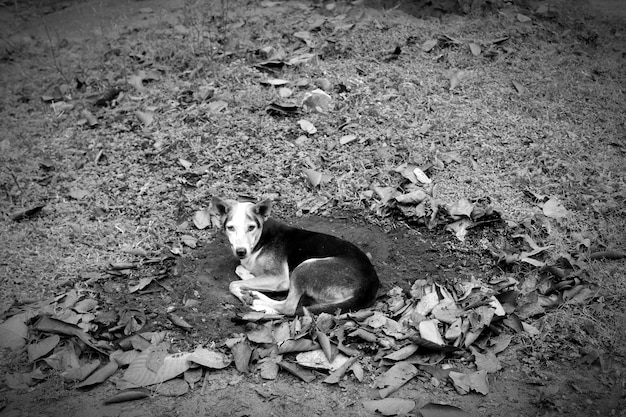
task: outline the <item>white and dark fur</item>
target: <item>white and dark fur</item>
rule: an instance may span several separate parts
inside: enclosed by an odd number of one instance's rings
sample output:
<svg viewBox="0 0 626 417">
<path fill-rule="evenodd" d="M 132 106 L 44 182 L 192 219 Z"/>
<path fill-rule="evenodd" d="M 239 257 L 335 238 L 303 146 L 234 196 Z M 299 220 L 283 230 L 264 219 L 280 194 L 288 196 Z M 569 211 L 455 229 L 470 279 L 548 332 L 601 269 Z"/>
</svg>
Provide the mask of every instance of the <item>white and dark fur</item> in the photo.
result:
<svg viewBox="0 0 626 417">
<path fill-rule="evenodd" d="M 376 296 L 379 283 L 378 277 L 369 259 L 361 250 L 351 243 L 333 236 L 292 227 L 269 218 L 272 203 L 268 200 L 257 203 L 232 201 L 213 197 L 211 213 L 219 217 L 221 226 L 229 241 L 233 252 L 241 262 L 235 271 L 241 280 L 230 282 L 230 291 L 243 302 L 252 299 L 251 306 L 254 310 L 289 315 L 301 314 L 303 306 L 313 313 L 357 310 L 366 307 L 372 303 Z M 286 299 L 280 301 L 267 297 L 261 292 L 281 292 L 288 291 Z"/>
</svg>

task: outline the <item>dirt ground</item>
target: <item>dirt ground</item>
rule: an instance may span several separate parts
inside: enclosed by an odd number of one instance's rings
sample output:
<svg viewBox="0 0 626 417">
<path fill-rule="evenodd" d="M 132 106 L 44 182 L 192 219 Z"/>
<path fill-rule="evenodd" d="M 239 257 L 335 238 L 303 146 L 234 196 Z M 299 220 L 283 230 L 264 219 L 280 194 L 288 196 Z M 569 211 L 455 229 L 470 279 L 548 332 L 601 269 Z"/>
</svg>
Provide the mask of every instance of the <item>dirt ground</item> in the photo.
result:
<svg viewBox="0 0 626 417">
<path fill-rule="evenodd" d="M 335 386 L 317 381 L 306 383 L 287 373 L 280 373 L 276 380 L 268 381 L 253 373 L 242 374 L 232 367 L 208 372 L 205 383 L 196 383 L 189 392 L 179 397 L 156 395 L 141 400 L 105 405 L 103 401 L 118 391 L 110 381 L 87 390 L 64 385 L 59 378 L 50 378 L 26 390 L 12 390 L 3 382 L 0 386 L 0 415 L 9 417 L 32 416 L 138 417 L 143 416 L 310 416 L 323 415 L 354 416 L 371 415 L 363 408 L 362 401 L 378 398 L 371 382 L 380 371 L 371 357 L 365 357 L 366 378 L 362 383 L 349 377 Z M 450 384 L 443 383 L 424 371 L 395 393 L 393 397 L 413 399 L 418 407 L 408 415 L 420 416 L 418 408 L 428 403 L 451 404 L 467 413 L 432 415 L 506 416 L 608 415 L 626 416 L 624 358 L 617 355 L 606 361 L 589 359 L 584 353 L 587 346 L 560 343 L 519 336 L 512 345 L 498 356 L 503 369 L 489 376 L 490 392 L 485 396 L 474 393 L 462 395 Z M 221 347 L 224 339 L 245 331 L 245 325 L 234 318 L 243 309 L 228 292 L 228 283 L 235 278 L 234 269 L 236 264 L 223 238 L 217 231 L 202 231 L 197 248 L 185 248 L 183 255 L 165 261 L 168 274 L 156 289 L 129 294 L 121 291 L 127 277 L 107 275 L 100 267 L 95 273 L 99 278 L 97 292 L 107 306 L 125 305 L 146 312 L 146 330 L 167 330 L 176 349 L 185 350 L 200 344 Z M 504 234 L 501 226 L 478 229 L 466 242 L 459 242 L 448 232 L 408 226 L 403 222 L 374 220 L 370 213 L 340 206 L 327 211 L 324 216 L 306 215 L 297 218 L 291 215 L 293 206 L 288 205 L 276 214 L 296 226 L 340 236 L 355 243 L 370 255 L 381 280 L 380 297 L 395 285 L 407 290 L 417 278 L 432 279 L 436 282 L 455 283 L 477 278 L 486 281 L 502 273 L 502 267 L 480 243 Z M 176 24 L 191 3 L 154 0 L 128 1 L 91 1 L 5 2 L 0 9 L 0 22 L 5 34 L 11 33 L 11 49 L 23 41 L 26 46 L 35 40 L 63 40 L 95 50 L 115 41 L 117 36 Z M 600 14 L 626 17 L 626 6 L 618 0 L 592 1 L 592 8 Z M 55 71 L 49 60 L 18 56 L 13 59 L 14 71 L 22 59 L 33 67 L 22 70 L 32 78 L 38 72 Z M 167 306 L 178 305 L 177 311 L 194 329 L 183 331 L 167 321 Z M 46 288 L 47 296 L 68 286 L 71 282 Z M 371 6 L 390 10 L 389 2 L 370 2 Z M 9 369 L 11 356 L 3 355 L 3 371 Z M 190 218 L 191 208 L 185 207 L 184 213 L 174 213 L 184 219 Z M 399 13 L 411 12 L 413 4 L 399 6 Z M 24 265 L 32 261 L 32 253 L 25 251 Z M 427 8 L 428 13 L 437 17 L 441 10 Z M 14 130 L 19 123 L 12 119 L 6 122 Z M 181 300 L 196 300 L 200 302 L 183 306 Z M 29 296 L 36 299 L 43 291 L 34 290 Z M 408 21 L 419 18 L 409 14 L 402 15 Z M 51 124 L 45 128 L 55 132 L 58 126 Z M 67 241 L 58 241 L 59 247 L 66 248 Z M 260 6 L 248 3 L 246 11 Z M 38 235 L 34 228 L 24 234 Z M 5 260 L 3 271 L 11 271 Z M 141 219 L 141 212 L 130 215 Z M 62 131 L 56 139 L 66 138 Z M 65 253 L 68 258 L 81 256 Z"/>
</svg>

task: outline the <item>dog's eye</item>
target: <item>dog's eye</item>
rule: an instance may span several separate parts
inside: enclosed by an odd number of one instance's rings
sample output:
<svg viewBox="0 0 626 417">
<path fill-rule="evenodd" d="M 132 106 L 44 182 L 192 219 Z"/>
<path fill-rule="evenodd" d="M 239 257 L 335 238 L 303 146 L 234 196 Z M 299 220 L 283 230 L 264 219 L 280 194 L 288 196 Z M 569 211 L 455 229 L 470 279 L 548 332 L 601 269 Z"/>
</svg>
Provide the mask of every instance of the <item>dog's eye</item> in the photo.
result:
<svg viewBox="0 0 626 417">
<path fill-rule="evenodd" d="M 249 226 L 248 227 L 248 232 L 251 232 L 255 230 L 256 226 L 255 225 L 251 225 Z"/>
<path fill-rule="evenodd" d="M 235 227 L 231 225 L 227 226 L 226 225 L 226 230 L 229 231 L 235 231 Z"/>
</svg>

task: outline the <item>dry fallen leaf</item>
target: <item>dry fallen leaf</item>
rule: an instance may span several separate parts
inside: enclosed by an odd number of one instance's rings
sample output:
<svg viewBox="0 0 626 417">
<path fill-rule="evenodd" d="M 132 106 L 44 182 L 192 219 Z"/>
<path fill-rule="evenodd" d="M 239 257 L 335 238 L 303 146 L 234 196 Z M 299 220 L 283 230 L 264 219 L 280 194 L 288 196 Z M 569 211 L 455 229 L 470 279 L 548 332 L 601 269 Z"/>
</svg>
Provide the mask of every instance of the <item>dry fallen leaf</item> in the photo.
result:
<svg viewBox="0 0 626 417">
<path fill-rule="evenodd" d="M 193 218 L 193 222 L 196 227 L 196 228 L 201 230 L 206 228 L 212 225 L 210 213 L 206 210 L 198 210 L 200 211 L 196 211 Z"/>
<path fill-rule="evenodd" d="M 101 363 L 99 359 L 95 359 L 77 368 L 73 368 L 62 373 L 63 379 L 68 382 L 80 382 L 84 380 L 96 370 L 100 367 Z"/>
<path fill-rule="evenodd" d="M 180 238 L 182 243 L 191 248 L 196 248 L 197 244 L 197 240 L 195 237 L 188 235 L 182 235 Z"/>
<path fill-rule="evenodd" d="M 85 109 L 81 112 L 81 114 L 85 119 L 86 120 L 90 127 L 94 127 L 98 125 L 98 119 L 89 110 Z"/>
<path fill-rule="evenodd" d="M 148 257 L 148 252 L 144 249 L 143 248 L 131 247 L 127 245 L 125 245 L 122 249 L 123 252 L 136 256 L 143 257 Z"/>
<path fill-rule="evenodd" d="M 330 361 L 334 361 L 335 357 L 337 353 L 337 350 L 335 346 L 331 344 L 329 337 L 322 331 L 316 329 L 315 331 L 316 339 L 320 345 L 326 357 Z"/>
<path fill-rule="evenodd" d="M 315 187 L 321 186 L 321 185 L 330 181 L 332 177 L 328 175 L 321 172 L 310 169 L 303 169 L 304 174 L 306 175 L 307 179 L 312 186 Z"/>
<path fill-rule="evenodd" d="M 489 391 L 487 377 L 487 373 L 484 369 L 479 371 L 467 374 L 451 371 L 449 376 L 458 392 L 463 395 L 468 393 L 472 390 L 484 395 L 488 395 Z"/>
<path fill-rule="evenodd" d="M 463 332 L 463 319 L 459 318 L 452 323 L 451 323 L 444 336 L 446 340 L 451 341 L 453 341 L 462 336 Z"/>
<path fill-rule="evenodd" d="M 483 354 L 478 351 L 475 347 L 469 347 L 474 356 L 474 361 L 478 370 L 483 370 L 489 373 L 494 373 L 502 369 L 500 361 L 492 351 L 488 350 Z"/>
<path fill-rule="evenodd" d="M 567 217 L 569 213 L 558 199 L 552 197 L 544 203 L 542 209 L 545 216 L 552 218 L 559 219 Z"/>
<path fill-rule="evenodd" d="M 426 52 L 430 52 L 438 43 L 438 40 L 436 39 L 429 39 L 431 40 L 427 40 L 421 45 L 421 49 Z"/>
<path fill-rule="evenodd" d="M 293 34 L 294 37 L 304 41 L 308 46 L 311 46 L 312 38 L 313 40 L 313 35 L 308 31 L 304 30 L 302 31 L 298 31 L 294 33 Z"/>
<path fill-rule="evenodd" d="M 260 373 L 261 378 L 267 380 L 274 380 L 278 377 L 279 367 L 278 363 L 282 360 L 282 356 L 278 355 L 277 357 L 270 357 L 261 359 L 258 363 L 258 366 Z"/>
<path fill-rule="evenodd" d="M 398 203 L 402 204 L 413 205 L 418 204 L 428 198 L 428 196 L 426 192 L 420 189 L 418 189 L 408 193 L 396 195 L 394 198 Z"/>
<path fill-rule="evenodd" d="M 450 76 L 449 80 L 449 84 L 450 82 L 449 89 L 450 91 L 454 89 L 460 85 L 465 76 L 465 71 L 461 70 L 453 72 Z"/>
<path fill-rule="evenodd" d="M 269 79 L 261 81 L 261 84 L 264 84 L 272 86 L 282 86 L 290 83 L 290 81 L 283 79 Z"/>
<path fill-rule="evenodd" d="M 349 334 L 350 337 L 358 337 L 366 341 L 371 343 L 376 342 L 378 338 L 377 337 L 376 335 L 363 329 L 359 328 Z"/>
<path fill-rule="evenodd" d="M 406 359 L 413 355 L 419 348 L 419 346 L 413 343 L 411 343 L 383 357 L 386 359 L 396 361 L 401 361 Z"/>
<path fill-rule="evenodd" d="M 93 339 L 85 332 L 77 326 L 46 316 L 40 316 L 36 323 L 31 327 L 35 330 L 43 332 L 73 336 L 78 338 L 91 348 L 101 353 L 106 354 L 103 350 L 98 347 Z"/>
<path fill-rule="evenodd" d="M 167 315 L 168 319 L 175 325 L 181 328 L 188 330 L 193 328 L 194 327 L 190 324 L 180 316 L 170 313 L 168 314 Z"/>
<path fill-rule="evenodd" d="M 457 407 L 449 405 L 443 404 L 432 403 L 428 403 L 419 409 L 419 413 L 420 413 L 422 417 L 470 417 L 470 414 Z"/>
<path fill-rule="evenodd" d="M 30 372 L 26 373 L 5 373 L 5 382 L 8 387 L 12 389 L 19 390 L 24 390 L 30 388 L 28 387 L 37 383 L 33 379 Z"/>
<path fill-rule="evenodd" d="M 479 56 L 481 53 L 481 46 L 475 43 L 469 43 L 469 47 L 471 52 L 474 56 Z"/>
<path fill-rule="evenodd" d="M 128 84 L 132 85 L 134 87 L 141 92 L 144 88 L 143 83 L 144 75 L 142 70 L 138 74 L 134 74 L 128 77 Z"/>
<path fill-rule="evenodd" d="M 88 190 L 78 189 L 74 189 L 69 191 L 68 196 L 76 200 L 81 200 L 86 197 L 90 195 L 90 193 Z"/>
<path fill-rule="evenodd" d="M 251 341 L 258 344 L 271 344 L 275 342 L 272 332 L 272 327 L 271 323 L 267 323 L 258 325 L 250 324 L 252 328 L 246 332 L 247 339 Z"/>
<path fill-rule="evenodd" d="M 307 93 L 304 98 L 301 106 L 320 113 L 328 113 L 332 99 L 330 95 L 324 91 L 320 89 L 316 89 L 312 91 Z M 308 130 L 303 127 L 306 132 Z M 309 133 L 315 133 L 314 131 Z"/>
<path fill-rule="evenodd" d="M 414 174 L 417 180 L 423 184 L 428 184 L 432 183 L 432 181 L 419 167 L 415 167 L 413 170 L 413 174 Z"/>
<path fill-rule="evenodd" d="M 200 365 L 210 369 L 223 369 L 229 366 L 231 362 L 228 356 L 220 352 L 204 348 L 198 347 L 186 358 L 192 362 Z"/>
<path fill-rule="evenodd" d="M 384 373 L 377 377 L 374 383 L 374 387 L 379 389 L 380 398 L 385 398 L 397 390 L 418 374 L 417 368 L 408 362 L 398 362 Z"/>
<path fill-rule="evenodd" d="M 352 370 L 356 378 L 361 382 L 363 378 L 363 371 L 358 362 L 359 356 L 355 355 L 347 359 L 341 366 L 330 373 L 323 381 L 324 383 L 331 384 L 335 384 L 339 383 L 344 376 L 348 370 Z"/>
<path fill-rule="evenodd" d="M 154 277 L 143 277 L 139 279 L 139 281 L 135 284 L 129 284 L 128 289 L 129 287 L 129 293 L 134 293 L 145 288 L 149 285 L 154 281 Z"/>
<path fill-rule="evenodd" d="M 300 65 L 298 64 L 306 63 L 317 57 L 317 54 L 311 53 L 306 53 L 304 54 L 298 55 L 287 60 L 286 64 L 289 65 Z"/>
<path fill-rule="evenodd" d="M 192 163 L 182 158 L 178 158 L 178 163 L 186 169 L 190 169 L 192 165 Z"/>
<path fill-rule="evenodd" d="M 0 348 L 8 348 L 12 350 L 17 350 L 26 345 L 26 339 L 28 335 L 28 328 L 25 323 L 26 319 L 26 314 L 19 314 L 11 317 L 1 324 L 0 325 Z"/>
<path fill-rule="evenodd" d="M 290 115 L 298 113 L 300 107 L 293 105 L 285 105 L 278 103 L 271 103 L 265 108 L 268 113 L 273 115 L 276 114 Z"/>
<path fill-rule="evenodd" d="M 591 258 L 589 259 L 604 260 L 617 260 L 621 259 L 626 258 L 626 254 L 625 252 L 615 251 L 599 251 L 592 253 L 589 257 Z"/>
<path fill-rule="evenodd" d="M 311 351 L 303 352 L 296 354 L 296 360 L 298 364 L 304 367 L 310 368 L 325 369 L 333 371 L 341 367 L 349 358 L 342 354 L 337 354 L 332 362 L 329 361 L 322 349 L 319 349 Z"/>
<path fill-rule="evenodd" d="M 366 411 L 373 414 L 377 412 L 385 416 L 406 415 L 414 409 L 416 405 L 415 401 L 407 399 L 391 398 L 387 398 L 379 400 L 373 400 L 363 401 L 363 405 Z"/>
<path fill-rule="evenodd" d="M 445 205 L 447 209 L 449 215 L 454 218 L 465 217 L 469 218 L 474 210 L 475 205 L 468 200 L 463 198 L 452 204 Z"/>
<path fill-rule="evenodd" d="M 320 348 L 320 344 L 316 343 L 309 339 L 301 338 L 302 339 L 292 340 L 293 339 L 286 340 L 278 345 L 278 353 L 282 354 L 286 353 L 297 352 L 303 352 L 318 349 Z"/>
<path fill-rule="evenodd" d="M 513 80 L 511 81 L 514 87 L 519 94 L 523 94 L 527 92 L 527 90 L 525 86 L 519 82 L 515 80 Z"/>
<path fill-rule="evenodd" d="M 33 362 L 49 353 L 57 346 L 60 341 L 60 337 L 56 334 L 43 339 L 36 343 L 28 345 L 28 353 L 29 361 Z"/>
<path fill-rule="evenodd" d="M 75 387 L 81 388 L 98 384 L 102 383 L 105 381 L 118 370 L 119 366 L 115 360 L 109 362 L 105 365 L 94 372 L 86 379 L 80 383 Z"/>
<path fill-rule="evenodd" d="M 466 237 L 468 228 L 472 226 L 473 222 L 470 219 L 464 218 L 448 224 L 445 226 L 445 230 L 449 230 L 455 233 L 455 235 L 460 241 L 464 241 L 465 237 Z"/>
<path fill-rule="evenodd" d="M 208 108 L 208 112 L 213 114 L 222 112 L 224 110 L 228 107 L 228 103 L 222 100 L 217 100 L 209 103 Z"/>
<path fill-rule="evenodd" d="M 422 320 L 418 325 L 420 337 L 442 347 L 445 343 L 439 331 L 437 324 L 438 324 L 438 320 Z"/>
<path fill-rule="evenodd" d="M 79 313 L 86 313 L 95 311 L 95 310 L 98 306 L 98 301 L 92 298 L 86 298 L 78 302 L 73 306 L 73 310 L 74 310 Z"/>
<path fill-rule="evenodd" d="M 315 379 L 315 375 L 311 372 L 302 368 L 298 365 L 282 360 L 279 364 L 280 368 L 286 370 L 293 375 L 299 378 L 308 383 L 313 381 Z"/>
<path fill-rule="evenodd" d="M 236 369 L 241 373 L 247 373 L 249 370 L 249 364 L 252 353 L 252 350 L 247 340 L 242 340 L 231 347 L 231 351 L 235 364 Z"/>
<path fill-rule="evenodd" d="M 148 397 L 152 394 L 150 391 L 144 388 L 128 388 L 104 400 L 104 404 L 110 404 L 131 401 Z"/>
<path fill-rule="evenodd" d="M 285 98 L 289 97 L 293 94 L 293 90 L 289 89 L 291 88 L 284 87 L 282 87 L 278 89 L 278 94 L 281 98 Z"/>
<path fill-rule="evenodd" d="M 41 205 L 39 206 L 29 207 L 29 208 L 15 212 L 10 215 L 11 220 L 16 221 L 20 221 L 27 218 L 35 216 L 38 213 L 45 207 L 45 205 Z"/>
<path fill-rule="evenodd" d="M 160 346 L 151 345 L 137 356 L 130 364 L 124 373 L 123 380 L 131 383 L 137 386 L 147 386 L 165 382 L 180 375 L 190 368 L 195 363 L 213 369 L 222 369 L 228 366 L 231 362 L 226 355 L 218 352 L 203 348 L 198 348 L 193 352 L 186 352 L 169 354 Z"/>
<path fill-rule="evenodd" d="M 135 114 L 141 123 L 146 127 L 152 124 L 154 120 L 154 113 L 149 111 L 141 111 L 137 110 L 136 112 L 135 110 Z"/>
<path fill-rule="evenodd" d="M 309 134 L 314 134 L 318 131 L 317 130 L 313 124 L 310 121 L 303 119 L 297 122 L 302 130 Z"/>
<path fill-rule="evenodd" d="M 341 137 L 339 140 L 339 141 L 341 145 L 345 145 L 352 142 L 356 140 L 356 135 L 349 134 L 351 135 L 346 135 Z"/>
<path fill-rule="evenodd" d="M 514 336 L 507 334 L 501 334 L 497 336 L 490 339 L 489 344 L 492 346 L 490 350 L 495 354 L 497 354 L 503 351 L 508 347 L 512 340 Z"/>
</svg>

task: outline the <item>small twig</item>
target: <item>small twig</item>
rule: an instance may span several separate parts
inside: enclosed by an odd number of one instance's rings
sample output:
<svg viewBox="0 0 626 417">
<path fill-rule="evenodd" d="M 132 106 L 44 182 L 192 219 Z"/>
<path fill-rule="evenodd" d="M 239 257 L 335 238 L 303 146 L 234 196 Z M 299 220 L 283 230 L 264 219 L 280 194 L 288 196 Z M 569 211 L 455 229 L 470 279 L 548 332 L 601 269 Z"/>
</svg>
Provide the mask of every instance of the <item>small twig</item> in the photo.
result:
<svg viewBox="0 0 626 417">
<path fill-rule="evenodd" d="M 61 66 L 60 61 L 58 56 L 51 36 L 46 23 L 45 19 L 42 18 L 42 23 L 44 27 L 47 37 L 49 41 L 53 59 L 53 62 L 56 69 L 65 81 L 65 82 L 69 84 L 69 81 L 65 74 L 63 69 Z"/>
<path fill-rule="evenodd" d="M 128 73 L 126 63 L 126 54 L 124 53 L 121 54 L 122 58 L 122 67 L 123 71 L 124 81 L 125 86 L 128 86 L 129 83 L 128 78 Z"/>
<path fill-rule="evenodd" d="M 19 184 L 19 183 L 17 178 L 11 169 L 12 168 L 6 167 L 7 170 L 11 176 L 16 186 L 19 190 L 22 194 L 24 192 Z"/>
<path fill-rule="evenodd" d="M 221 1 L 222 15 L 222 27 L 225 27 L 226 25 L 226 18 L 228 6 L 228 0 L 223 0 Z"/>
<path fill-rule="evenodd" d="M 205 394 L 208 383 L 209 375 L 210 374 L 206 371 L 205 370 L 204 378 L 200 394 L 202 396 Z"/>
</svg>

